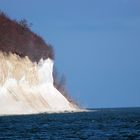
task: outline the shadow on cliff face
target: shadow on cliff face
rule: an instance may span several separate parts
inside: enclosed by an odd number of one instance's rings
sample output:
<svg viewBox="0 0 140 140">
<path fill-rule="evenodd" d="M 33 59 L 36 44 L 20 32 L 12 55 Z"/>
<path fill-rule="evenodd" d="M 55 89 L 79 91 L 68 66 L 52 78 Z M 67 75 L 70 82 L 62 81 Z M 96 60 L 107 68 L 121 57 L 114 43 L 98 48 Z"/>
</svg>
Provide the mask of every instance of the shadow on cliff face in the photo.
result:
<svg viewBox="0 0 140 140">
<path fill-rule="evenodd" d="M 34 62 L 38 62 L 41 58 L 45 59 L 49 58 L 54 59 L 54 52 L 52 46 L 45 43 L 45 41 L 39 36 L 31 31 L 28 24 L 26 20 L 22 20 L 19 22 L 12 20 L 2 12 L 0 12 L 0 51 L 1 51 L 8 55 L 10 53 L 16 54 L 22 57 L 28 56 L 31 61 Z"/>
</svg>

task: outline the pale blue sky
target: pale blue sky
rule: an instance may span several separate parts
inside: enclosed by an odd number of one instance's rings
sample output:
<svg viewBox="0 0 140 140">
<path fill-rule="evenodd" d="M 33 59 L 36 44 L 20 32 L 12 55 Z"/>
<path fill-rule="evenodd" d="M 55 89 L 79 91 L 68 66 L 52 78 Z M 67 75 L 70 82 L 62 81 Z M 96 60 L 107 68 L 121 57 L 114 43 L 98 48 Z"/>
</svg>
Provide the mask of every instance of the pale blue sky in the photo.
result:
<svg viewBox="0 0 140 140">
<path fill-rule="evenodd" d="M 54 46 L 56 57 L 56 65 L 60 73 L 65 75 L 67 79 L 67 86 L 72 96 L 85 107 L 119 107 L 140 106 L 140 0 L 66 0 L 26 0 L 22 1 L 18 0 L 0 0 L 0 9 L 7 13 L 12 19 L 19 19 L 26 18 L 29 22 L 33 23 L 32 30 L 42 36 L 46 41 Z"/>
</svg>

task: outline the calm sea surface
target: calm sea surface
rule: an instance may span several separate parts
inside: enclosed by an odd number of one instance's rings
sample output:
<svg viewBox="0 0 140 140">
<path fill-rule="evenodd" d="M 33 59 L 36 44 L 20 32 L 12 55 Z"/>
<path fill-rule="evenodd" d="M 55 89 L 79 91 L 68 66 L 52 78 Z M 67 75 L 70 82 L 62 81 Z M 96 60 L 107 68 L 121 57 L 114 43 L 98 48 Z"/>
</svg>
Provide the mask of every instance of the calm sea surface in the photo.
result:
<svg viewBox="0 0 140 140">
<path fill-rule="evenodd" d="M 8 116 L 1 116 L 0 119 L 0 140 L 22 140 L 26 139 L 37 140 L 72 140 L 87 140 L 85 139 L 94 140 L 129 140 L 140 140 L 140 108 L 118 108 L 116 109 L 97 109 L 97 111 L 86 112 L 80 113 L 75 113 L 53 114 L 44 114 L 36 115 Z"/>
</svg>

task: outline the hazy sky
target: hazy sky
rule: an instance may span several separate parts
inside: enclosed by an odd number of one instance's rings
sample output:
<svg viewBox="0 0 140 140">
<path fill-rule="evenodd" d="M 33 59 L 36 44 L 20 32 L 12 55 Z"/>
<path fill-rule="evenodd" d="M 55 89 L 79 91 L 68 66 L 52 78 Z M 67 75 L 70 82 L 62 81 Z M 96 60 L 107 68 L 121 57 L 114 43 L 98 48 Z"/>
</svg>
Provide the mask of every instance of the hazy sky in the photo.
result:
<svg viewBox="0 0 140 140">
<path fill-rule="evenodd" d="M 0 9 L 8 14 L 13 19 L 18 19 L 26 18 L 29 22 L 33 23 L 32 30 L 42 36 L 45 40 L 47 42 L 53 45 L 55 49 L 56 59 L 55 65 L 60 73 L 65 75 L 67 80 L 67 86 L 71 94 L 83 107 L 117 107 L 140 106 L 140 0 L 66 0 L 0 0 Z"/>
</svg>

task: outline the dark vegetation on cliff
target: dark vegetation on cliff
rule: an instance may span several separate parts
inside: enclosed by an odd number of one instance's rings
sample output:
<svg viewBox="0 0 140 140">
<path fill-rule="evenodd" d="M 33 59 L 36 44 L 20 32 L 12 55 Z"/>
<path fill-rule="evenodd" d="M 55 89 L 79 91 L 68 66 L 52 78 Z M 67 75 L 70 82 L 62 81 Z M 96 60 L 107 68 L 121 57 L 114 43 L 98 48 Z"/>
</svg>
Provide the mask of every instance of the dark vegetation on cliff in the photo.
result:
<svg viewBox="0 0 140 140">
<path fill-rule="evenodd" d="M 23 57 L 28 56 L 30 60 L 34 62 L 38 62 L 41 58 L 45 59 L 49 58 L 54 59 L 54 54 L 53 49 L 51 46 L 51 45 L 46 44 L 44 40 L 39 36 L 31 31 L 28 24 L 26 20 L 24 19 L 18 22 L 16 20 L 12 20 L 2 12 L 0 12 L 0 51 L 7 53 L 5 54 L 13 53 L 18 55 L 21 57 Z"/>
</svg>

